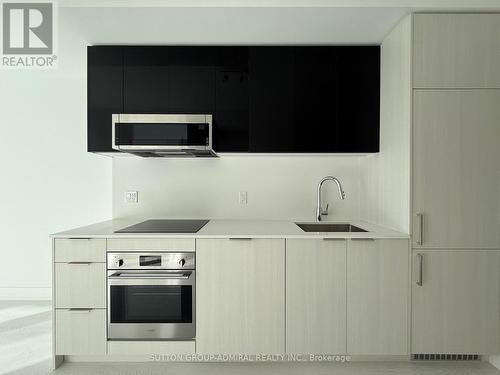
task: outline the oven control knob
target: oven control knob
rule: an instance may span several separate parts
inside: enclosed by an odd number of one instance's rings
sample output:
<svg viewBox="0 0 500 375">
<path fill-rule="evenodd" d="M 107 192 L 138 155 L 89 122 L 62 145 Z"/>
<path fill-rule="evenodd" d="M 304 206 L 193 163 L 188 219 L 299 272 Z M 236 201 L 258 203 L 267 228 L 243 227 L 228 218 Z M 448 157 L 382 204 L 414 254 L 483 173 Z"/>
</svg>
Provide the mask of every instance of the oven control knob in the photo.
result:
<svg viewBox="0 0 500 375">
<path fill-rule="evenodd" d="M 123 259 L 116 259 L 115 262 L 116 267 L 120 267 L 122 266 L 124 262 Z"/>
<path fill-rule="evenodd" d="M 183 267 L 184 266 L 186 262 L 184 258 L 183 258 L 179 260 L 178 263 L 180 267 Z"/>
</svg>

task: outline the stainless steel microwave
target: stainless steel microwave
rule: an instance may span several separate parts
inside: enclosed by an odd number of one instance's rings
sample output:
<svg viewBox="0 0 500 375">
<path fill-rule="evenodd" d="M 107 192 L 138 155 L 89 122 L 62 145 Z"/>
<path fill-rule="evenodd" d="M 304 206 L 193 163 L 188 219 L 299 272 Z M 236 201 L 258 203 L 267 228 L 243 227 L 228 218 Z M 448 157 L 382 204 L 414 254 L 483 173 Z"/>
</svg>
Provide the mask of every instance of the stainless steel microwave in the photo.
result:
<svg viewBox="0 0 500 375">
<path fill-rule="evenodd" d="M 217 156 L 212 148 L 212 115 L 208 114 L 112 114 L 112 149 L 145 157 L 212 157 Z"/>
</svg>

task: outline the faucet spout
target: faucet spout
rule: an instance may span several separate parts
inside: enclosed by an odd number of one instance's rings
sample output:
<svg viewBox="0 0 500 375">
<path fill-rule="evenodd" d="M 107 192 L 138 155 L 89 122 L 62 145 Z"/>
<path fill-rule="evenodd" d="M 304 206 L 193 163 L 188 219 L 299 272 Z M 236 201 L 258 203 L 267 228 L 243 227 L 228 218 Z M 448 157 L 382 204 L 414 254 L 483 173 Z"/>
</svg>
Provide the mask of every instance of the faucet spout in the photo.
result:
<svg viewBox="0 0 500 375">
<path fill-rule="evenodd" d="M 321 197 L 321 192 L 323 184 L 327 181 L 331 181 L 335 182 L 338 188 L 339 195 L 341 200 L 345 200 L 345 193 L 342 188 L 340 181 L 335 177 L 329 176 L 325 176 L 327 177 L 322 178 L 317 187 L 317 200 L 316 215 L 316 219 L 318 222 L 322 220 L 322 216 L 324 215 L 328 215 L 328 205 L 327 203 L 326 209 L 323 210 L 322 206 Z"/>
</svg>

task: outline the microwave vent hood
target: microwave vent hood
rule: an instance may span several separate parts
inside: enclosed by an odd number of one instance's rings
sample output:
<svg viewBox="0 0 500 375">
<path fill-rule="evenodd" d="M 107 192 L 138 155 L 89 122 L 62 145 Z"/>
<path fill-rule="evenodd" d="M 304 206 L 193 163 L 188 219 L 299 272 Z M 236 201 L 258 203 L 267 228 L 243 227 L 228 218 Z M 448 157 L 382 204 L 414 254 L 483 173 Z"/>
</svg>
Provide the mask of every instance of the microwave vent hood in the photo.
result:
<svg viewBox="0 0 500 375">
<path fill-rule="evenodd" d="M 212 114 L 112 114 L 112 145 L 113 149 L 143 157 L 189 158 L 198 157 L 217 157 L 212 148 Z"/>
</svg>

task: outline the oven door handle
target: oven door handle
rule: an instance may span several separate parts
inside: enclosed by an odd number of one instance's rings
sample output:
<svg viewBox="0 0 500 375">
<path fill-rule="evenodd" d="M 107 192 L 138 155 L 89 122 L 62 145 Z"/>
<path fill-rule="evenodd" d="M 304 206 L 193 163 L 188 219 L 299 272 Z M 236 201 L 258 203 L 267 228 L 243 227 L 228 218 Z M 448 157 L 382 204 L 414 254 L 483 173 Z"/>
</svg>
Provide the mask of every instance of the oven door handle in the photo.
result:
<svg viewBox="0 0 500 375">
<path fill-rule="evenodd" d="M 107 277 L 110 279 L 189 279 L 191 275 L 191 272 L 166 272 L 144 273 L 138 273 L 126 272 L 118 271 Z"/>
</svg>

